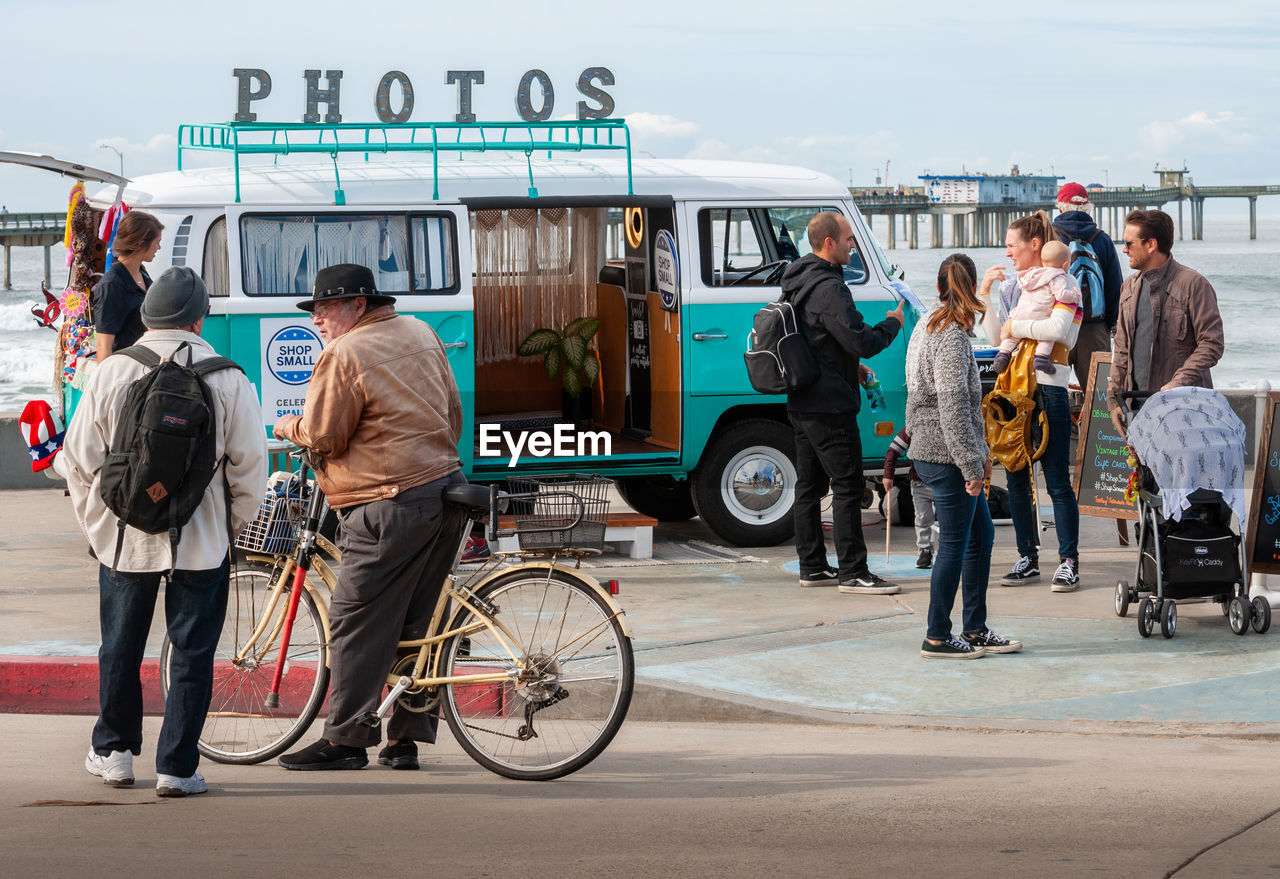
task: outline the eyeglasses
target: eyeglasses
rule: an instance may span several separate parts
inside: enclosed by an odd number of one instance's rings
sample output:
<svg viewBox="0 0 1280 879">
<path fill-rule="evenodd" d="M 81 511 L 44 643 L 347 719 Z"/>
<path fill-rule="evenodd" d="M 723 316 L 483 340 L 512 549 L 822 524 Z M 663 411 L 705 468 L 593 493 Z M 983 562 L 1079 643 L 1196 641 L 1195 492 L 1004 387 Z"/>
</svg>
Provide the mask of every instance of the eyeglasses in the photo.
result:
<svg viewBox="0 0 1280 879">
<path fill-rule="evenodd" d="M 1123 247 L 1126 249 L 1131 249 L 1141 242 L 1151 239 L 1142 236 L 1141 238 L 1131 241 L 1127 239 L 1123 239 Z"/>
</svg>

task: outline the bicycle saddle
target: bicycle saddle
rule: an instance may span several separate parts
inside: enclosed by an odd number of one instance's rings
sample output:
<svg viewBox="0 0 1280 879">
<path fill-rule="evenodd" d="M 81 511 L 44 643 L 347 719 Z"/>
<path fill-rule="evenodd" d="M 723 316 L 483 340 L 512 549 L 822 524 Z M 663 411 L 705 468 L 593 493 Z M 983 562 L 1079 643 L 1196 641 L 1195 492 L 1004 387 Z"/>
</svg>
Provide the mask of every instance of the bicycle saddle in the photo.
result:
<svg viewBox="0 0 1280 879">
<path fill-rule="evenodd" d="M 490 498 L 488 486 L 473 484 L 456 484 L 447 487 L 442 495 L 447 502 L 466 508 L 470 512 L 487 512 L 489 508 Z"/>
</svg>

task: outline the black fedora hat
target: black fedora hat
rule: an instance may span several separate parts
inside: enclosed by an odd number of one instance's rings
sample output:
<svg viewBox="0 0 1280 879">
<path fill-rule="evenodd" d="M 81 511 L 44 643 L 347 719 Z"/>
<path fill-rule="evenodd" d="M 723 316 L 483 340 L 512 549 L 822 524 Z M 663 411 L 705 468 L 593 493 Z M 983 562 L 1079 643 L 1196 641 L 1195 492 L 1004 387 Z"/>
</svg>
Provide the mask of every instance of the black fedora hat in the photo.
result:
<svg viewBox="0 0 1280 879">
<path fill-rule="evenodd" d="M 396 301 L 395 297 L 379 293 L 376 288 L 374 276 L 369 268 L 355 264 L 339 264 L 321 269 L 317 274 L 314 285 L 313 298 L 299 303 L 297 307 L 310 313 L 318 303 L 364 297 L 369 307 L 392 304 Z"/>
</svg>

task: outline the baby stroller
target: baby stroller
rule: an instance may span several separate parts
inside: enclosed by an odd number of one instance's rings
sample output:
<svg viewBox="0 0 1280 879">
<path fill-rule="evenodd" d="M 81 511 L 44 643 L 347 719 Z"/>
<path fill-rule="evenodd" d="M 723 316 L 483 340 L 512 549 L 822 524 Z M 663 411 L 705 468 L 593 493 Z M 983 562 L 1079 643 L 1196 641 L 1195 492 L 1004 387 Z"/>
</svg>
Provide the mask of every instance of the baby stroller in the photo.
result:
<svg viewBox="0 0 1280 879">
<path fill-rule="evenodd" d="M 1234 634 L 1243 635 L 1252 627 L 1258 634 L 1268 631 L 1271 620 L 1270 604 L 1262 597 L 1249 600 L 1243 540 L 1231 527 L 1233 511 L 1240 522 L 1247 521 L 1243 487 L 1245 428 L 1224 397 L 1211 389 L 1183 387 L 1165 391 L 1122 394 L 1122 403 L 1129 403 L 1128 443 L 1137 459 L 1136 502 L 1139 514 L 1139 555 L 1132 587 L 1125 579 L 1116 584 L 1115 607 L 1118 616 L 1125 617 L 1131 602 L 1139 600 L 1138 627 L 1141 637 L 1149 637 L 1157 624 L 1164 638 L 1174 637 L 1177 623 L 1176 601 L 1212 601 L 1220 604 Z"/>
</svg>

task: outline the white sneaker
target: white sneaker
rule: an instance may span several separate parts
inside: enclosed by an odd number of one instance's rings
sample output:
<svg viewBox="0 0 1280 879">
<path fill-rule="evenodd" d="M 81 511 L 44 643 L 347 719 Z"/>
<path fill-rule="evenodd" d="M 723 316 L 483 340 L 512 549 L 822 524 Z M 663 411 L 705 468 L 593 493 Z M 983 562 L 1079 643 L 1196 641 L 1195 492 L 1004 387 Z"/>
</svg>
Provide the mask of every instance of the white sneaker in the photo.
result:
<svg viewBox="0 0 1280 879">
<path fill-rule="evenodd" d="M 207 787 L 204 779 L 198 771 L 191 776 L 186 778 L 157 773 L 156 793 L 158 797 L 171 797 L 176 798 L 206 793 Z"/>
<path fill-rule="evenodd" d="M 115 787 L 128 786 L 134 784 L 134 776 L 132 764 L 133 755 L 128 751 L 114 751 L 108 756 L 98 755 L 91 747 L 85 759 L 85 768 L 90 774 L 101 777 L 105 784 Z"/>
</svg>

